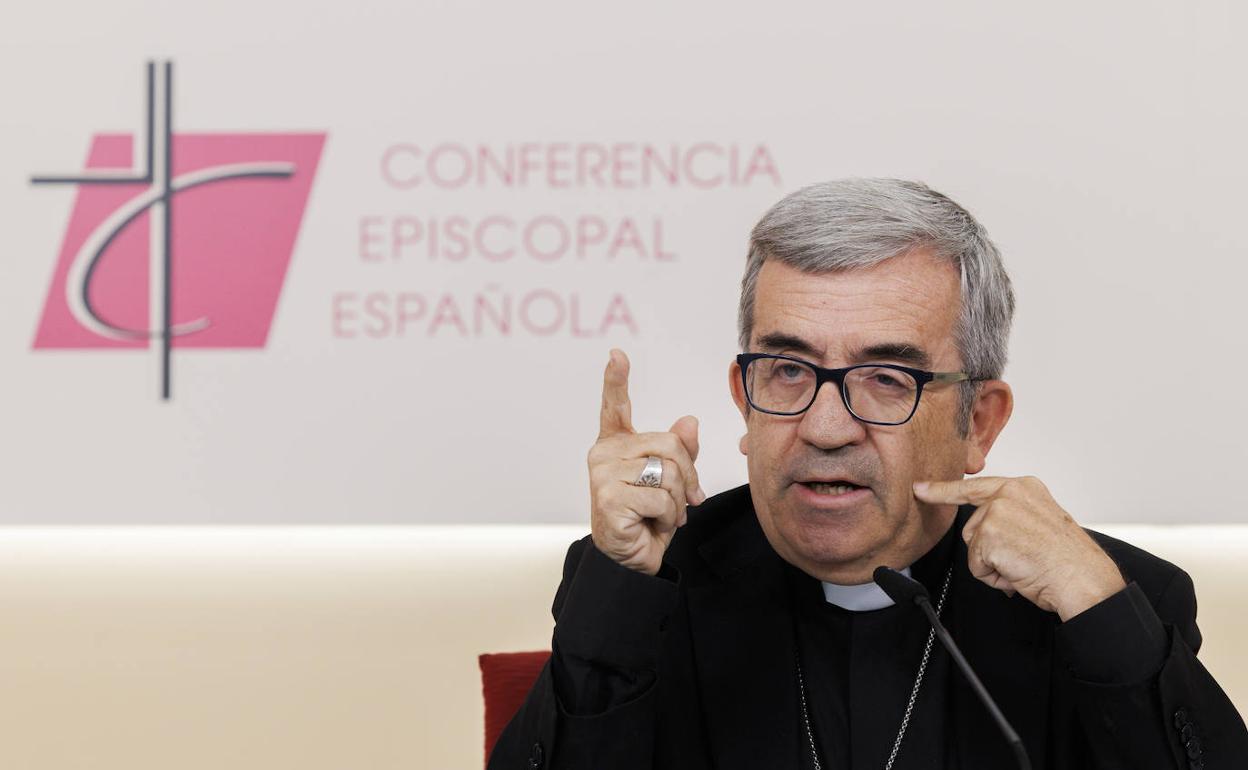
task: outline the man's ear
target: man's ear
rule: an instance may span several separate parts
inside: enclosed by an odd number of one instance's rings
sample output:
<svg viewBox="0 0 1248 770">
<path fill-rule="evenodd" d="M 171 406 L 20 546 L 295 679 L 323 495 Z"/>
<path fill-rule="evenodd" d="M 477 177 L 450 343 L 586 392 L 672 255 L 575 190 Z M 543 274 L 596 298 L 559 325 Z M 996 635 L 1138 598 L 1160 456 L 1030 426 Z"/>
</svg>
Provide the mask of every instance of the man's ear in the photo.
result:
<svg viewBox="0 0 1248 770">
<path fill-rule="evenodd" d="M 1008 384 L 1001 380 L 988 380 L 981 383 L 972 409 L 967 440 L 967 449 L 965 474 L 978 474 L 985 466 L 987 456 L 997 437 L 1006 424 L 1012 412 L 1013 404 L 1012 390 Z"/>
<path fill-rule="evenodd" d="M 748 455 L 748 420 L 749 406 L 744 394 L 739 365 L 735 360 L 730 363 L 728 373 L 730 394 L 747 424 L 747 432 L 741 438 L 739 442 L 739 450 L 744 455 Z"/>
<path fill-rule="evenodd" d="M 741 374 L 739 365 L 734 359 L 730 364 L 728 372 L 728 382 L 731 396 L 739 411 L 741 412 L 743 419 L 748 418 L 748 403 L 745 396 L 741 379 Z"/>
</svg>

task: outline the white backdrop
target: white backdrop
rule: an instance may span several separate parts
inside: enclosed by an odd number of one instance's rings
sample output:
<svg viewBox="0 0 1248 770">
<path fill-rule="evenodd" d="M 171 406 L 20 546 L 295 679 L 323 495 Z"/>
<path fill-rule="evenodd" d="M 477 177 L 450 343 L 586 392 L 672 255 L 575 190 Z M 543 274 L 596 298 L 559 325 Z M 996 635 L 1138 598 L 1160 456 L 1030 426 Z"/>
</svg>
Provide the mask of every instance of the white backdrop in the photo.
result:
<svg viewBox="0 0 1248 770">
<path fill-rule="evenodd" d="M 747 480 L 736 442 L 744 427 L 726 389 L 747 231 L 770 203 L 802 185 L 842 175 L 898 176 L 922 180 L 969 207 L 1001 246 L 1019 300 L 1007 374 L 1017 405 L 985 473 L 1038 475 L 1081 521 L 1207 522 L 1247 520 L 1245 412 L 1243 187 L 1248 107 L 1241 95 L 1248 57 L 1239 40 L 1248 12 L 1236 2 L 995 4 L 809 4 L 506 2 L 359 3 L 264 0 L 204 2 L 25 3 L 0 11 L 0 170 L 6 253 L 0 299 L 3 374 L 0 522 L 579 522 L 587 516 L 586 452 L 596 435 L 602 370 L 612 345 L 630 354 L 635 425 L 661 431 L 686 412 L 701 418 L 703 487 L 711 494 Z M 31 349 L 77 192 L 30 184 L 33 174 L 79 172 L 96 133 L 142 133 L 144 64 L 149 59 L 174 61 L 174 133 L 324 132 L 327 137 L 264 348 L 173 350 L 173 399 L 160 401 L 158 350 Z M 394 254 L 385 238 L 458 217 L 472 228 L 495 216 L 523 224 L 543 216 L 535 249 L 555 249 L 559 223 L 592 242 L 581 257 L 490 259 L 480 247 L 429 253 L 427 238 Z M 433 174 L 455 178 L 463 155 L 485 149 L 493 158 L 512 152 L 538 169 L 522 184 L 486 174 L 483 183 L 435 184 L 411 155 L 442 153 Z M 641 174 L 644 146 L 688 164 L 675 183 Z M 475 308 L 502 313 L 510 300 L 511 327 L 474 322 Z M 605 152 L 608 170 L 576 179 L 578 153 L 591 164 Z M 484 249 L 506 247 L 508 227 L 491 224 Z M 398 333 L 395 306 L 425 313 Z M 625 218 L 638 227 L 606 254 Z M 767 167 L 740 178 L 761 147 Z M 597 221 L 616 233 L 596 243 Z"/>
</svg>

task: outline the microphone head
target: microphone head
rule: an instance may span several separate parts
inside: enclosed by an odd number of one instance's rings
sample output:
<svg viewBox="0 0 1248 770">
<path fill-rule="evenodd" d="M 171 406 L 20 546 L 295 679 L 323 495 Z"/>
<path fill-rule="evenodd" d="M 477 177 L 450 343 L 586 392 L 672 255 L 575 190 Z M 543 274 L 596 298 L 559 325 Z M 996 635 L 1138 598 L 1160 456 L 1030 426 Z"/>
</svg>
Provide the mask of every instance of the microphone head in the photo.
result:
<svg viewBox="0 0 1248 770">
<path fill-rule="evenodd" d="M 919 582 L 901 573 L 886 566 L 878 566 L 873 573 L 873 580 L 897 604 L 916 602 L 920 597 L 930 599 L 927 589 Z"/>
</svg>

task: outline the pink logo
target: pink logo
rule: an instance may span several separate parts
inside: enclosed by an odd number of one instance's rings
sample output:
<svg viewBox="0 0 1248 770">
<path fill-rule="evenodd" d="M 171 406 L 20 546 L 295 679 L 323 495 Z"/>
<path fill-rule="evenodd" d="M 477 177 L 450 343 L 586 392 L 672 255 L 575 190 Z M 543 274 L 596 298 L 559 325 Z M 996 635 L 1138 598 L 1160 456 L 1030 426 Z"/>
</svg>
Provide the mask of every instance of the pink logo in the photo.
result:
<svg viewBox="0 0 1248 770">
<path fill-rule="evenodd" d="M 169 399 L 171 348 L 264 348 L 325 139 L 325 133 L 175 134 L 172 129 L 172 64 L 166 61 L 162 68 L 148 63 L 146 142 L 137 151 L 131 135 L 97 134 L 90 145 L 85 171 L 76 176 L 34 176 L 33 184 L 75 184 L 78 190 L 32 348 L 148 349 L 154 340 L 161 346 L 162 398 Z"/>
</svg>

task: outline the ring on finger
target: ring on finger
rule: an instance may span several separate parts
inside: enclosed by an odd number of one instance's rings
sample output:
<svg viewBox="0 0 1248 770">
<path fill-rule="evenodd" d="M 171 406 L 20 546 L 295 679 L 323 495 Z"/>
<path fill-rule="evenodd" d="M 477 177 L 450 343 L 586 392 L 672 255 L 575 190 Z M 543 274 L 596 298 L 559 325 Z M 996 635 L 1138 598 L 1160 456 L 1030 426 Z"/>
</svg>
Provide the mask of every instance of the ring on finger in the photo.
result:
<svg viewBox="0 0 1248 770">
<path fill-rule="evenodd" d="M 650 455 L 646 459 L 646 464 L 638 478 L 633 484 L 636 486 L 660 487 L 662 483 L 663 470 L 662 459 L 657 456 Z"/>
</svg>

